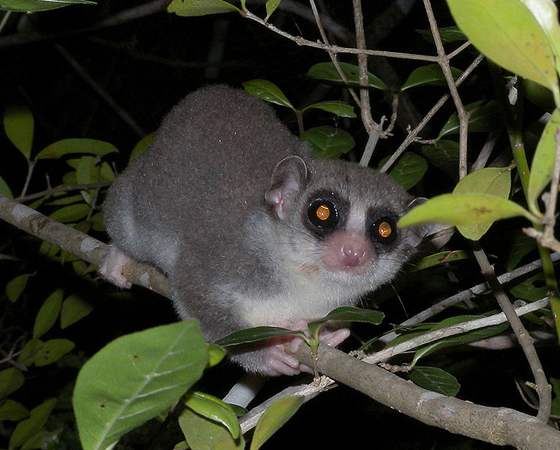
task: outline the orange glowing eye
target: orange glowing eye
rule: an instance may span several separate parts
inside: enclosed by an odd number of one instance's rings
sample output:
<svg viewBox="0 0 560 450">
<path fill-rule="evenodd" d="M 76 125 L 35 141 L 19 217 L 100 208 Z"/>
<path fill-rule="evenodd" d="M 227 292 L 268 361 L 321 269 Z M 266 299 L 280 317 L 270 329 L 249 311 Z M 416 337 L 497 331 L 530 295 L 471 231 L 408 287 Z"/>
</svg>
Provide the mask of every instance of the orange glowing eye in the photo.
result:
<svg viewBox="0 0 560 450">
<path fill-rule="evenodd" d="M 385 238 L 389 238 L 389 237 L 392 233 L 392 229 L 391 225 L 387 222 L 383 221 L 385 222 L 380 223 L 378 227 L 378 232 L 381 237 Z"/>
<path fill-rule="evenodd" d="M 317 199 L 310 204 L 308 210 L 308 217 L 311 224 L 320 229 L 331 229 L 337 225 L 339 221 L 339 215 L 337 207 L 331 200 L 325 199 Z"/>
<path fill-rule="evenodd" d="M 380 243 L 385 244 L 389 244 L 395 241 L 397 237 L 397 230 L 395 221 L 391 218 L 387 217 L 382 217 L 372 225 L 370 229 L 372 238 Z"/>
<path fill-rule="evenodd" d="M 327 220 L 330 216 L 331 212 L 328 206 L 324 205 L 320 205 L 317 209 L 316 211 L 316 215 L 319 220 L 323 221 Z"/>
</svg>

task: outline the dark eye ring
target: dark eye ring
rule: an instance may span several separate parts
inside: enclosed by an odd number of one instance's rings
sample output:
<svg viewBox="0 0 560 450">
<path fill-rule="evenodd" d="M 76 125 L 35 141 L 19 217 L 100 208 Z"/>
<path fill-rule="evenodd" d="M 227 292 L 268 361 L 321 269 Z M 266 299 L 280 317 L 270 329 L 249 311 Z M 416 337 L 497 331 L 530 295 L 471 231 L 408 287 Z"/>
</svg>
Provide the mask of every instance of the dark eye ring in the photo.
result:
<svg viewBox="0 0 560 450">
<path fill-rule="evenodd" d="M 311 203 L 308 209 L 308 217 L 311 223 L 318 228 L 323 229 L 331 228 L 337 225 L 339 221 L 339 213 L 336 205 L 331 200 L 321 199 L 317 199 Z"/>
<path fill-rule="evenodd" d="M 395 241 L 398 235 L 397 228 L 396 224 L 394 220 L 388 217 L 383 217 L 374 222 L 371 228 L 371 234 L 374 239 L 381 243 L 385 244 L 389 244 Z"/>
</svg>

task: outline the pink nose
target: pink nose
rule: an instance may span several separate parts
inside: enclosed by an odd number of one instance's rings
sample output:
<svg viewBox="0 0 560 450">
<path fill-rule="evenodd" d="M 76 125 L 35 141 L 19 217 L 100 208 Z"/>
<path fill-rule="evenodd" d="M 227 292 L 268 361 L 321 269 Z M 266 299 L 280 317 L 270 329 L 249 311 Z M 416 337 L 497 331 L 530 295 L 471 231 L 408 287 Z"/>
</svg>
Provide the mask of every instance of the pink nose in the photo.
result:
<svg viewBox="0 0 560 450">
<path fill-rule="evenodd" d="M 347 244 L 340 248 L 341 255 L 340 256 L 340 264 L 350 267 L 355 267 L 360 265 L 364 260 L 366 253 L 363 246 L 357 245 Z"/>
</svg>

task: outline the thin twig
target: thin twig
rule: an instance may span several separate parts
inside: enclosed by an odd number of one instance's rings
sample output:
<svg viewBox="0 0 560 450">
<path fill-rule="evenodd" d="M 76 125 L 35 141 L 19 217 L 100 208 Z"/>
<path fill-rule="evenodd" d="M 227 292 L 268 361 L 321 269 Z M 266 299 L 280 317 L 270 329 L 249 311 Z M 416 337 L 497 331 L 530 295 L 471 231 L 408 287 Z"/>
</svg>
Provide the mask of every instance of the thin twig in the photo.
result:
<svg viewBox="0 0 560 450">
<path fill-rule="evenodd" d="M 438 55 L 438 63 L 442 70 L 458 113 L 459 125 L 459 179 L 464 178 L 467 174 L 467 153 L 468 131 L 468 115 L 465 109 L 459 94 L 458 89 L 453 76 L 449 62 L 449 58 L 446 54 L 441 38 L 435 16 L 432 9 L 430 0 L 424 0 L 424 5 L 429 21 L 430 27 Z"/>
<path fill-rule="evenodd" d="M 449 98 L 451 94 L 445 93 L 419 123 L 407 136 L 403 142 L 379 171 L 386 172 L 395 162 L 411 143 L 415 141 L 422 130 L 433 117 L 443 106 Z M 460 86 L 462 83 L 483 60 L 484 56 L 480 53 L 463 73 L 455 82 L 456 86 Z"/>
<path fill-rule="evenodd" d="M 546 423 L 549 418 L 551 407 L 551 387 L 548 383 L 545 373 L 535 348 L 533 340 L 516 313 L 503 287 L 499 282 L 492 266 L 488 260 L 486 254 L 480 245 L 478 241 L 472 243 L 473 248 L 473 252 L 492 291 L 499 305 L 511 326 L 526 357 L 534 377 L 536 384 L 536 388 L 539 398 L 539 410 L 536 417 Z"/>
</svg>

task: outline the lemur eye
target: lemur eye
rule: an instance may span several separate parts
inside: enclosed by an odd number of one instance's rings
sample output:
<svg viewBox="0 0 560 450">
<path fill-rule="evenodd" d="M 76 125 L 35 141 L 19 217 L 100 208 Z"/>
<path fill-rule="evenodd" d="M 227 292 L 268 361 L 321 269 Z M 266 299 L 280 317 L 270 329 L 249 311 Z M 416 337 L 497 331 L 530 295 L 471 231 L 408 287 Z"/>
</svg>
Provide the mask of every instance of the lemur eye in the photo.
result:
<svg viewBox="0 0 560 450">
<path fill-rule="evenodd" d="M 326 229 L 331 228 L 337 225 L 339 221 L 339 215 L 337 207 L 332 201 L 324 199 L 317 199 L 311 203 L 308 209 L 308 218 L 313 225 L 321 229 Z"/>
<path fill-rule="evenodd" d="M 386 244 L 392 243 L 396 239 L 397 235 L 397 228 L 396 224 L 394 220 L 388 217 L 382 217 L 373 224 L 371 228 L 371 234 L 374 239 L 381 243 Z"/>
</svg>

